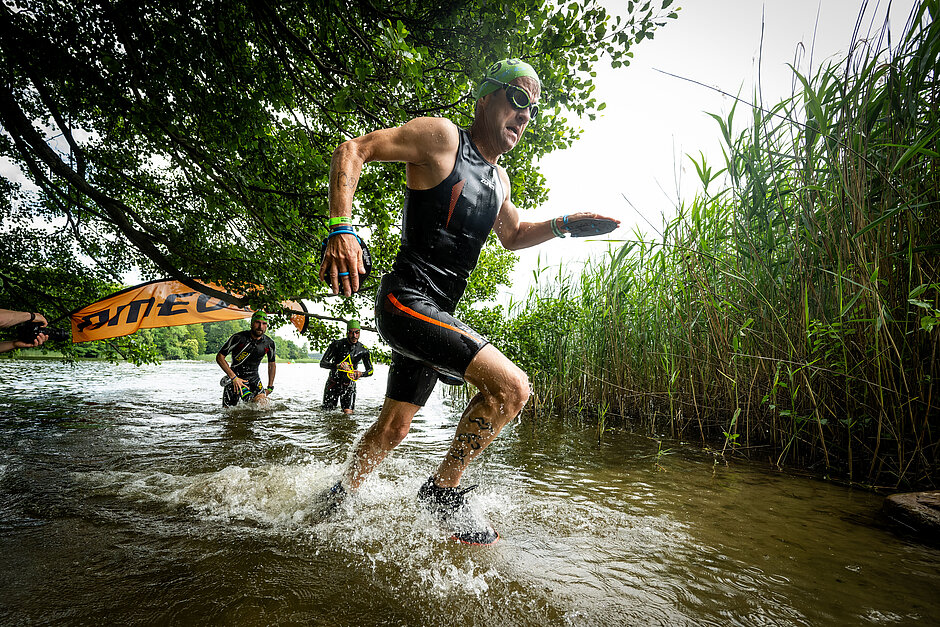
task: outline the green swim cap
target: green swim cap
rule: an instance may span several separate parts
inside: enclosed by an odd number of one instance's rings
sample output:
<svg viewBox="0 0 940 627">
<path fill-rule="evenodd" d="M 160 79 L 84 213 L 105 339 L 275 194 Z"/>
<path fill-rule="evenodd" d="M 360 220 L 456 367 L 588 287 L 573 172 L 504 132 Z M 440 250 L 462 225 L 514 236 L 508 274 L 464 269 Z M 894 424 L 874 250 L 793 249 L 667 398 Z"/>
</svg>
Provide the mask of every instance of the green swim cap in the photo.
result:
<svg viewBox="0 0 940 627">
<path fill-rule="evenodd" d="M 251 318 L 251 322 L 259 321 L 259 320 L 267 323 L 268 321 L 266 312 L 260 310 L 256 310 L 253 314 Z"/>
<path fill-rule="evenodd" d="M 347 331 L 360 329 L 360 322 L 357 320 L 351 320 L 347 322 Z"/>
<path fill-rule="evenodd" d="M 508 58 L 496 62 L 488 68 L 484 77 L 477 86 L 474 92 L 475 99 L 481 98 L 495 91 L 501 87 L 498 84 L 484 80 L 487 78 L 493 79 L 502 83 L 509 83 L 513 80 L 520 77 L 530 77 L 540 82 L 538 75 L 532 66 L 521 60 L 512 58 Z"/>
</svg>

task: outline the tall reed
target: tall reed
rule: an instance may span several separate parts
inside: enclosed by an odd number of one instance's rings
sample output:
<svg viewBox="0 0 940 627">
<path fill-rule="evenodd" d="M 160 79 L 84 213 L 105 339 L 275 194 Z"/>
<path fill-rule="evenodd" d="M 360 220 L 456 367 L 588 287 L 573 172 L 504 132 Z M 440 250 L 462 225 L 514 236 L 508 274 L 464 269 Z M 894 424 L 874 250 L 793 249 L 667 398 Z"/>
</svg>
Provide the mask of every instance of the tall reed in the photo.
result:
<svg viewBox="0 0 940 627">
<path fill-rule="evenodd" d="M 537 285 L 499 333 L 506 335 L 512 357 L 528 369 L 536 392 L 533 412 L 605 409 L 607 424 L 617 416 L 649 430 L 679 438 L 723 443 L 722 450 L 841 475 L 851 480 L 877 486 L 935 486 L 940 433 L 934 387 L 940 376 L 940 163 L 938 100 L 940 69 L 940 0 L 926 0 L 916 7 L 899 46 L 886 50 L 874 38 L 854 40 L 845 63 L 827 65 L 811 76 L 793 72 L 800 90 L 771 109 L 749 108 L 747 130 L 735 135 L 733 123 L 743 108 L 715 118 L 723 135 L 726 163 L 717 174 L 703 158 L 695 162 L 704 189 L 691 203 L 681 206 L 656 240 L 638 236 L 577 273 L 541 271 Z M 720 174 L 726 175 L 726 187 L 712 191 Z"/>
</svg>

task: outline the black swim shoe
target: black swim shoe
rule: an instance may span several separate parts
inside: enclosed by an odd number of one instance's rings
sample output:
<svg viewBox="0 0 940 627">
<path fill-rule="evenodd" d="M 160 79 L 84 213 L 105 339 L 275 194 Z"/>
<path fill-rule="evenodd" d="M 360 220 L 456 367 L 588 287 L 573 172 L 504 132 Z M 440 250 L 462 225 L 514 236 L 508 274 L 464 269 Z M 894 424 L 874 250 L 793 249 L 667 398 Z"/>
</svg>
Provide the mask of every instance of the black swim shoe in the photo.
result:
<svg viewBox="0 0 940 627">
<path fill-rule="evenodd" d="M 434 515 L 451 534 L 454 539 L 467 544 L 488 545 L 495 543 L 500 537 L 482 514 L 473 510 L 467 501 L 466 494 L 478 486 L 474 485 L 466 488 L 438 487 L 433 480 L 432 476 L 418 490 L 418 499 L 428 512 Z"/>
<path fill-rule="evenodd" d="M 315 498 L 313 507 L 312 518 L 316 521 L 320 521 L 324 520 L 333 514 L 348 497 L 349 493 L 343 488 L 341 482 L 338 482 L 330 488 L 322 492 Z"/>
</svg>

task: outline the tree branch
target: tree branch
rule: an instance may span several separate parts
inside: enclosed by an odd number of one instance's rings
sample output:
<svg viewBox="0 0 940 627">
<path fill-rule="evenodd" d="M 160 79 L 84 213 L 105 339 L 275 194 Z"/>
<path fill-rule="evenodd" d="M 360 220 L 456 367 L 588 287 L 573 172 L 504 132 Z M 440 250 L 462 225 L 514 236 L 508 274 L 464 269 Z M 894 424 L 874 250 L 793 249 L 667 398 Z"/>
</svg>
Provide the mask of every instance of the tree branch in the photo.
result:
<svg viewBox="0 0 940 627">
<path fill-rule="evenodd" d="M 160 269 L 171 277 L 195 290 L 239 306 L 246 306 L 249 301 L 245 298 L 236 298 L 229 294 L 205 286 L 182 272 L 170 262 L 149 237 L 134 228 L 127 218 L 130 208 L 123 203 L 104 194 L 92 186 L 59 158 L 32 125 L 18 105 L 8 87 L 4 84 L 0 89 L 0 120 L 5 128 L 11 135 L 18 136 L 32 150 L 33 154 L 57 176 L 81 193 L 92 199 L 109 217 L 112 222 L 128 240 Z"/>
</svg>

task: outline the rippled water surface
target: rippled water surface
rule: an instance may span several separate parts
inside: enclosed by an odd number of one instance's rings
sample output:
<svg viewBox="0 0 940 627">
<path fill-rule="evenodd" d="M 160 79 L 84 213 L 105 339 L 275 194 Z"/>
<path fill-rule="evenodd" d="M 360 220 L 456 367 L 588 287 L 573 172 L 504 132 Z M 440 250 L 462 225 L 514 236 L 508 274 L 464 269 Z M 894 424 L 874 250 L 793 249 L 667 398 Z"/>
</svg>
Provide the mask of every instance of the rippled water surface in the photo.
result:
<svg viewBox="0 0 940 627">
<path fill-rule="evenodd" d="M 720 464 L 697 447 L 665 443 L 669 453 L 657 457 L 657 441 L 613 430 L 598 444 L 595 430 L 568 419 L 510 425 L 465 476 L 464 484 L 477 483 L 474 505 L 486 511 L 503 537 L 495 547 L 469 547 L 449 542 L 415 503 L 416 490 L 437 465 L 453 433 L 461 409 L 436 394 L 416 418 L 410 435 L 339 515 L 325 522 L 310 522 L 311 498 L 336 480 L 351 444 L 377 416 L 384 392 L 384 369 L 359 383 L 357 413 L 351 417 L 318 408 L 326 371 L 313 364 L 278 364 L 275 394 L 267 411 L 221 409 L 218 366 L 203 362 L 173 362 L 152 366 L 2 360 L 0 374 L 0 624 L 453 625 L 876 625 L 939 624 L 940 552 L 895 536 L 879 522 L 880 496 L 737 463 Z"/>
</svg>

